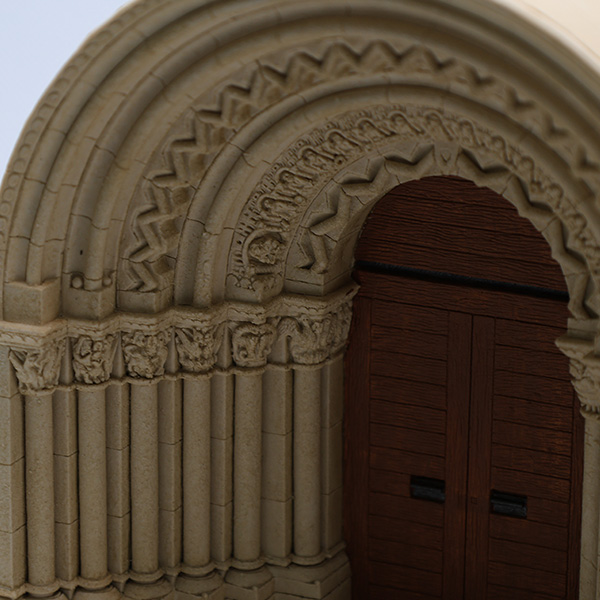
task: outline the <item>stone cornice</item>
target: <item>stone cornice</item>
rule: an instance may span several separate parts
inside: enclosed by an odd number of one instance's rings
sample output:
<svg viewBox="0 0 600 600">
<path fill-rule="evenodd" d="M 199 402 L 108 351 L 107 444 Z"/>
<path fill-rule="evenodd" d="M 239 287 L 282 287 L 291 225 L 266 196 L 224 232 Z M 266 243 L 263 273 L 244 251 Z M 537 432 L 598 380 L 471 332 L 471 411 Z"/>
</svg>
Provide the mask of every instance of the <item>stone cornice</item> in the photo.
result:
<svg viewBox="0 0 600 600">
<path fill-rule="evenodd" d="M 291 361 L 300 364 L 317 364 L 325 361 L 340 350 L 347 338 L 351 315 L 351 301 L 358 287 L 351 284 L 325 297 L 309 297 L 293 295 L 282 295 L 263 305 L 229 301 L 207 309 L 192 309 L 188 307 L 176 307 L 159 314 L 117 313 L 102 321 L 87 321 L 75 319 L 61 319 L 42 326 L 22 325 L 11 323 L 0 323 L 0 345 L 10 348 L 10 361 L 15 370 L 21 392 L 25 394 L 48 392 L 58 386 L 60 367 L 67 352 L 74 386 L 102 384 L 110 379 L 116 354 L 121 353 L 128 379 L 151 380 L 164 376 L 169 353 L 176 352 L 179 373 L 205 374 L 216 366 L 218 350 L 226 343 L 230 358 L 226 362 L 237 368 L 254 368 L 266 366 L 274 342 L 279 338 L 288 338 Z"/>
</svg>

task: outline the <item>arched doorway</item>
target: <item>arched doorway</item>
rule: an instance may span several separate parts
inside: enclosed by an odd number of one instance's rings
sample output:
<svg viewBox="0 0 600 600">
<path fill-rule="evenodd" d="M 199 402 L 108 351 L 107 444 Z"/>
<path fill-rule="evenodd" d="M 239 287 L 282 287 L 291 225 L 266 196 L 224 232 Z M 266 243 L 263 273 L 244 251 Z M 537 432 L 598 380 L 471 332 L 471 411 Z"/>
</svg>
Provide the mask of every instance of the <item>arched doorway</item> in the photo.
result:
<svg viewBox="0 0 600 600">
<path fill-rule="evenodd" d="M 570 379 L 568 360 L 554 344 L 567 319 L 565 282 L 543 239 L 500 195 L 462 179 L 434 177 L 401 185 L 379 201 L 366 223 L 358 243 L 355 276 L 361 287 L 354 303 L 354 318 L 346 361 L 346 424 L 345 532 L 352 567 L 354 598 L 366 598 L 524 598 L 534 592 L 544 598 L 578 598 L 583 440 L 583 421 Z"/>
</svg>

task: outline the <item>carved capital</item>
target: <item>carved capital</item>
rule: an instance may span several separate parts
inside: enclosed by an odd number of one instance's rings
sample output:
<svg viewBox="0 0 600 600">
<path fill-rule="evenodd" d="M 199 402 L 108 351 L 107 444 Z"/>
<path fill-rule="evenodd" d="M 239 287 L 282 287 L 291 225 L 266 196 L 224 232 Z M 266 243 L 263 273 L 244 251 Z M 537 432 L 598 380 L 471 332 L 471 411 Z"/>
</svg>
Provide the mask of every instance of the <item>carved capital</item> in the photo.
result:
<svg viewBox="0 0 600 600">
<path fill-rule="evenodd" d="M 578 395 L 581 404 L 582 414 L 587 417 L 598 417 L 600 413 L 600 357 L 594 355 L 593 345 L 591 341 L 563 336 L 556 341 L 557 346 L 570 358 L 570 373 L 572 377 L 572 384 Z"/>
<path fill-rule="evenodd" d="M 122 341 L 123 353 L 128 373 L 134 377 L 141 377 L 150 379 L 164 374 L 164 367 L 168 353 L 169 334 L 165 331 L 161 331 L 156 333 L 146 333 L 139 331 L 125 332 L 122 335 Z"/>
<path fill-rule="evenodd" d="M 76 381 L 88 384 L 94 384 L 101 383 L 108 380 L 110 376 L 117 344 L 117 336 L 110 334 L 97 339 L 87 335 L 82 335 L 76 338 L 72 338 L 72 361 L 74 377 Z"/>
<path fill-rule="evenodd" d="M 295 317 L 288 317 L 281 320 L 279 327 L 279 335 L 290 336 L 290 352 L 294 361 L 299 364 L 317 364 L 327 359 L 344 345 L 348 335 L 351 319 L 351 308 L 349 304 L 342 304 L 334 310 L 323 315 L 316 316 L 312 315 L 302 315 Z"/>
<path fill-rule="evenodd" d="M 15 370 L 21 394 L 30 395 L 44 391 L 50 390 L 58 385 L 61 363 L 65 350 L 66 340 L 57 340 L 51 344 L 47 344 L 38 349 L 14 349 L 10 351 L 9 356 L 10 361 Z"/>
<path fill-rule="evenodd" d="M 249 367 L 257 367 L 266 364 L 267 358 L 269 354 L 276 335 L 276 328 L 270 323 L 257 324 L 249 323 L 242 323 L 235 328 L 232 335 L 232 345 L 233 359 L 238 366 Z"/>
<path fill-rule="evenodd" d="M 221 340 L 219 334 L 223 327 L 216 325 L 205 325 L 203 326 L 175 328 L 175 340 L 179 362 L 184 371 L 196 373 L 206 371 L 212 368 L 216 362 Z"/>
</svg>

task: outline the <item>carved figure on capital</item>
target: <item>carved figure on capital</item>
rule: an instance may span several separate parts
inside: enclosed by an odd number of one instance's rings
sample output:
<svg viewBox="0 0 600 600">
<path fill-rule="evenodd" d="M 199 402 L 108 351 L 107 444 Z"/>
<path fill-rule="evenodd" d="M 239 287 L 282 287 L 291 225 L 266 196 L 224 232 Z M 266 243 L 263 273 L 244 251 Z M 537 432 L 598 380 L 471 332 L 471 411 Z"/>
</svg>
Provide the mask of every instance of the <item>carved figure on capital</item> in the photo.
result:
<svg viewBox="0 0 600 600">
<path fill-rule="evenodd" d="M 279 325 L 278 331 L 279 335 L 290 336 L 290 352 L 294 361 L 299 364 L 317 364 L 326 360 L 344 345 L 348 335 L 351 319 L 351 307 L 347 304 L 343 304 L 333 311 L 321 316 L 305 315 L 283 318 Z"/>
<path fill-rule="evenodd" d="M 83 335 L 73 339 L 72 346 L 72 352 L 73 370 L 76 381 L 88 384 L 97 384 L 106 381 L 110 378 L 113 362 L 117 345 L 117 337 L 114 335 L 108 335 L 101 338 L 92 338 L 91 336 Z"/>
<path fill-rule="evenodd" d="M 221 332 L 223 327 L 215 325 L 205 325 L 201 326 L 178 328 L 175 329 L 175 341 L 178 355 L 178 359 L 184 371 L 196 373 L 207 371 L 213 367 L 217 359 L 217 353 L 221 344 Z"/>
<path fill-rule="evenodd" d="M 124 332 L 122 336 L 122 343 L 123 353 L 128 373 L 134 377 L 141 377 L 150 379 L 164 374 L 164 367 L 168 353 L 169 334 L 165 331 L 160 331 L 156 333 L 145 333 L 142 331 L 138 330 L 130 332 Z"/>
<path fill-rule="evenodd" d="M 594 354 L 592 342 L 567 336 L 563 336 L 556 341 L 557 346 L 570 358 L 570 373 L 572 377 L 572 384 L 578 395 L 581 405 L 581 412 L 586 417 L 592 416 L 600 419 L 600 357 Z"/>
<path fill-rule="evenodd" d="M 20 392 L 25 395 L 30 395 L 40 392 L 50 390 L 58 385 L 61 363 L 65 352 L 66 340 L 61 340 L 46 345 L 39 349 L 12 349 L 9 354 L 9 359 L 16 373 Z"/>
<path fill-rule="evenodd" d="M 266 362 L 276 336 L 276 329 L 274 325 L 270 323 L 255 324 L 251 323 L 242 323 L 235 328 L 232 335 L 232 347 L 233 359 L 238 366 L 247 367 L 254 367 L 263 366 Z"/>
</svg>

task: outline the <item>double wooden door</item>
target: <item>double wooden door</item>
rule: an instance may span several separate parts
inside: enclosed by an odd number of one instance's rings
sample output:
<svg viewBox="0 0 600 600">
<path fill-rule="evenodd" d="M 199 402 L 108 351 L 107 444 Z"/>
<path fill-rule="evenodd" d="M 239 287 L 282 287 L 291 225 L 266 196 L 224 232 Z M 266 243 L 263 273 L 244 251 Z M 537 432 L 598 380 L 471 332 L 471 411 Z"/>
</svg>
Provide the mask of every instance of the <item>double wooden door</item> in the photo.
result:
<svg viewBox="0 0 600 600">
<path fill-rule="evenodd" d="M 563 293 L 522 283 L 507 286 L 500 276 L 484 281 L 454 272 L 451 277 L 426 270 L 418 262 L 406 268 L 406 253 L 402 254 L 402 238 L 385 245 L 385 251 L 400 254 L 387 266 L 381 264 L 382 252 L 368 242 L 377 221 L 371 220 L 358 248 L 362 269 L 355 274 L 362 288 L 355 302 L 346 373 L 346 415 L 345 532 L 353 573 L 353 599 L 415 599 L 443 598 L 452 600 L 577 598 L 581 507 L 582 422 L 568 372 L 568 362 L 553 343 L 563 332 L 568 314 Z M 383 227 L 395 226 L 384 210 Z M 465 263 L 470 269 L 479 262 L 476 255 Z M 392 197 L 394 215 L 402 201 Z M 514 270 L 505 277 L 514 284 Z"/>
</svg>

